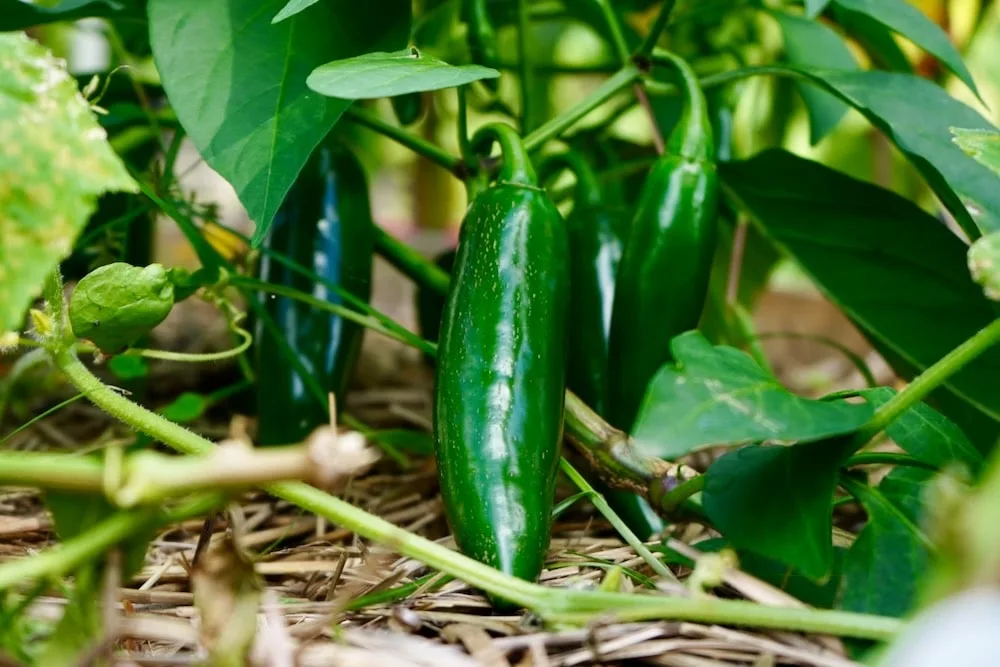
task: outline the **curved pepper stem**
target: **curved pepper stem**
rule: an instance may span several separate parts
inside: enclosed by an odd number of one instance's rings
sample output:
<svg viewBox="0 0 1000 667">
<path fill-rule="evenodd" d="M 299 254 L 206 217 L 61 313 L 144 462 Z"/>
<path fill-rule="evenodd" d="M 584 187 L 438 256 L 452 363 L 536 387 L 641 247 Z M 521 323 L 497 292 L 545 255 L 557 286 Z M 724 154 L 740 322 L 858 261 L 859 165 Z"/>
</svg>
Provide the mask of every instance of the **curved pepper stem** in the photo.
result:
<svg viewBox="0 0 1000 667">
<path fill-rule="evenodd" d="M 706 99 L 694 72 L 685 60 L 670 52 L 657 50 L 654 55 L 654 59 L 669 65 L 676 69 L 680 76 L 681 85 L 686 101 L 682 114 L 668 140 L 667 152 L 677 155 L 687 160 L 710 160 L 714 158 L 714 143 L 711 123 Z"/>
<path fill-rule="evenodd" d="M 537 179 L 535 171 L 519 136 L 512 126 L 501 123 L 491 123 L 480 128 L 472 138 L 472 147 L 475 152 L 487 152 L 495 140 L 500 146 L 502 158 L 502 163 L 496 179 L 503 182 L 532 186 L 537 186 Z"/>
<path fill-rule="evenodd" d="M 574 200 L 576 205 L 598 206 L 604 203 L 601 187 L 593 170 L 577 151 L 568 150 L 564 152 L 551 155 L 545 158 L 538 167 L 538 173 L 539 183 L 544 183 L 564 169 L 570 171 L 576 179 Z"/>
</svg>

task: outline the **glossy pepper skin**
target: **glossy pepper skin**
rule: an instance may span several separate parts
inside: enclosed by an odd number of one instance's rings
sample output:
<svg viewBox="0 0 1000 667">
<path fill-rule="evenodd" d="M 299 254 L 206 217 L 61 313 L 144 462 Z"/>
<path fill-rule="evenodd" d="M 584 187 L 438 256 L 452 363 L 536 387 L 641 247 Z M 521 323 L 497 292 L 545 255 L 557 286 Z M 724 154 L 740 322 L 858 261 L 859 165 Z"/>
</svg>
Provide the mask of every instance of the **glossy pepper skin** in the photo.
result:
<svg viewBox="0 0 1000 667">
<path fill-rule="evenodd" d="M 278 253 L 365 301 L 370 297 L 374 233 L 365 174 L 355 156 L 329 138 L 315 150 L 279 210 L 262 245 Z M 340 407 L 357 358 L 363 333 L 359 326 L 332 315 L 319 312 L 293 299 L 264 294 L 262 303 L 303 365 L 325 391 L 335 392 Z M 258 438 L 261 445 L 286 444 L 302 441 L 315 427 L 328 422 L 327 405 L 320 403 L 283 353 L 281 347 L 258 320 L 255 326 Z M 259 269 L 259 279 L 294 288 L 333 303 L 342 303 L 342 297 L 325 286 L 287 268 L 272 257 L 262 254 Z"/>
<path fill-rule="evenodd" d="M 567 310 L 569 291 L 567 236 L 557 207 L 536 184 L 533 170 L 515 132 L 507 125 L 486 125 L 474 138 L 475 146 L 496 139 L 502 147 L 503 165 L 496 182 L 478 194 L 468 209 L 463 225 L 442 321 L 434 399 L 435 446 L 441 491 L 447 516 L 461 552 L 504 572 L 530 581 L 539 577 L 549 542 L 554 489 L 560 449 L 564 408 Z"/>
<path fill-rule="evenodd" d="M 668 141 L 666 152 L 654 164 L 643 186 L 618 272 L 610 339 L 612 424 L 631 431 L 649 381 L 658 369 L 671 359 L 669 344 L 674 336 L 697 327 L 705 303 L 717 235 L 718 182 L 711 126 L 704 96 L 693 73 L 684 61 L 672 56 L 672 62 L 679 72 L 687 98 L 684 110 Z"/>
<path fill-rule="evenodd" d="M 548 178 L 564 168 L 572 172 L 576 179 L 572 208 L 565 221 L 569 239 L 571 288 L 568 343 L 567 386 L 600 415 L 607 418 L 611 405 L 609 378 L 608 349 L 616 277 L 627 231 L 627 214 L 625 208 L 607 205 L 593 170 L 579 154 L 571 151 L 550 156 L 539 165 L 540 181 L 544 183 Z M 640 539 L 645 540 L 664 529 L 663 520 L 644 498 L 634 493 L 609 488 L 592 474 L 588 479 L 605 497 L 614 510 Z"/>
</svg>

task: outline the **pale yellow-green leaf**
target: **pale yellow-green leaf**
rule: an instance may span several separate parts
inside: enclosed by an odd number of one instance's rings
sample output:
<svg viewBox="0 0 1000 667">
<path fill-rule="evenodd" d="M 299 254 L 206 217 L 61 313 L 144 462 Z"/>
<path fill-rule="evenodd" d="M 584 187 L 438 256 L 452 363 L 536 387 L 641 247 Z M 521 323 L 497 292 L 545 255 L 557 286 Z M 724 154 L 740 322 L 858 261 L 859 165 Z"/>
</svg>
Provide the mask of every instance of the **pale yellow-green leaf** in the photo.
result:
<svg viewBox="0 0 1000 667">
<path fill-rule="evenodd" d="M 136 184 L 107 142 L 107 138 L 62 62 L 23 33 L 0 33 L 0 331 L 18 329 L 30 301 L 37 295 L 44 278 L 71 250 L 74 240 L 96 205 L 97 196 L 107 191 L 136 191 Z"/>
</svg>

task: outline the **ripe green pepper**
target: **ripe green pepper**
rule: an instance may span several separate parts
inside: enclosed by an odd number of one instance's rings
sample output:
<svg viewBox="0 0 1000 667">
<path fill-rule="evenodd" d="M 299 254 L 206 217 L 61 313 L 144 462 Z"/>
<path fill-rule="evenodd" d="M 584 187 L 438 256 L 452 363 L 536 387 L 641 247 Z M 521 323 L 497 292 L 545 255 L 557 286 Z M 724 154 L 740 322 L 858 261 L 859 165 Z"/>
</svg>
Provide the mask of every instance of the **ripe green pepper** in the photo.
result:
<svg viewBox="0 0 1000 667">
<path fill-rule="evenodd" d="M 712 130 L 705 98 L 690 67 L 680 58 L 670 55 L 671 62 L 679 73 L 686 100 L 681 116 L 669 138 L 666 151 L 652 167 L 642 189 L 618 272 L 610 339 L 611 377 L 611 422 L 620 428 L 632 428 L 648 383 L 657 370 L 671 359 L 669 345 L 672 338 L 697 326 L 704 306 L 716 243 L 716 215 L 718 204 L 718 186 Z"/>
<path fill-rule="evenodd" d="M 262 245 L 281 254 L 323 278 L 337 284 L 360 299 L 370 299 L 374 231 L 365 174 L 356 157 L 333 140 L 327 139 L 315 150 L 281 206 Z M 323 388 L 335 394 L 341 407 L 359 351 L 363 332 L 360 327 L 337 316 L 319 312 L 296 300 L 264 294 L 261 303 L 283 333 L 288 345 Z M 319 402 L 260 321 L 255 322 L 255 349 L 257 373 L 258 440 L 262 445 L 285 444 L 301 441 L 317 426 L 328 422 L 327 405 Z M 264 253 L 258 271 L 260 280 L 291 287 L 333 303 L 342 303 L 341 295 L 289 269 Z"/>
<path fill-rule="evenodd" d="M 571 286 L 567 378 L 567 386 L 599 414 L 606 418 L 610 408 L 608 356 L 608 344 L 617 271 L 627 230 L 624 208 L 609 206 L 605 201 L 593 170 L 576 152 L 571 151 L 550 156 L 539 166 L 540 181 L 544 183 L 552 175 L 564 168 L 572 172 L 576 179 L 573 198 L 573 207 L 566 219 L 570 252 L 570 282 Z M 590 481 L 606 498 L 614 510 L 643 541 L 664 529 L 663 521 L 645 499 L 634 493 L 611 489 L 592 475 Z"/>
<path fill-rule="evenodd" d="M 498 141 L 504 158 L 497 179 L 474 198 L 465 216 L 442 320 L 434 398 L 435 449 L 444 507 L 460 551 L 508 574 L 532 581 L 540 574 L 549 542 L 554 491 L 562 434 L 565 383 L 567 310 L 569 291 L 567 232 L 557 208 L 537 183 L 534 170 L 517 135 L 509 125 L 493 124 L 483 127 L 472 140 L 475 147 Z"/>
</svg>

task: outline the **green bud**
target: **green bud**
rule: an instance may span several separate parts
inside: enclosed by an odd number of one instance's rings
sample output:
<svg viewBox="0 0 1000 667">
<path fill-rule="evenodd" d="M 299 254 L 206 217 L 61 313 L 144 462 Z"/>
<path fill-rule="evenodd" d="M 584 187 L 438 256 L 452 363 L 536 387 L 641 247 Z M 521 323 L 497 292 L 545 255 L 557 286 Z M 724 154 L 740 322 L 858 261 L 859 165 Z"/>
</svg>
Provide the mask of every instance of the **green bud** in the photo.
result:
<svg viewBox="0 0 1000 667">
<path fill-rule="evenodd" d="M 174 288 L 163 265 L 154 264 L 144 268 L 122 263 L 114 263 L 99 268 L 85 276 L 77 285 L 70 300 L 69 316 L 73 331 L 77 337 L 90 339 L 98 348 L 107 353 L 116 353 L 125 350 L 166 318 L 174 304 Z"/>
</svg>

